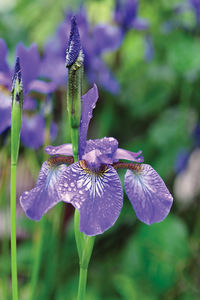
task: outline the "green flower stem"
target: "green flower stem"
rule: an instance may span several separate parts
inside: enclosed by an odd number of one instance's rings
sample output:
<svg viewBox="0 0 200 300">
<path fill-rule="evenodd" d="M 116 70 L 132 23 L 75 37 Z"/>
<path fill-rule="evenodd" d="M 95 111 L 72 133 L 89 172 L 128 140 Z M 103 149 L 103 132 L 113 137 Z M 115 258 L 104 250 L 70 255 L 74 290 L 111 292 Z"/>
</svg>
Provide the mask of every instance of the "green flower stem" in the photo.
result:
<svg viewBox="0 0 200 300">
<path fill-rule="evenodd" d="M 86 268 L 84 268 L 80 267 L 79 285 L 78 290 L 78 295 L 77 299 L 80 300 L 84 300 L 85 298 L 86 287 L 87 277 L 87 273 L 88 269 Z"/>
<path fill-rule="evenodd" d="M 75 237 L 78 251 L 80 268 L 79 284 L 78 291 L 78 295 L 77 300 L 81 300 L 85 299 L 86 286 L 87 282 L 87 272 L 89 263 L 94 245 L 95 237 L 88 236 L 81 232 L 80 233 L 79 226 L 79 214 L 78 210 L 75 210 L 74 225 Z"/>
<path fill-rule="evenodd" d="M 17 269 L 17 254 L 16 235 L 16 163 L 12 162 L 11 163 L 11 200 L 10 204 L 11 216 L 11 260 L 12 280 L 12 294 L 13 300 L 18 300 L 18 288 Z"/>
<path fill-rule="evenodd" d="M 78 156 L 79 134 L 79 127 L 81 115 L 81 90 L 83 70 L 83 66 L 77 65 L 75 64 L 68 68 L 68 80 L 67 99 L 69 120 L 69 124 L 71 133 L 71 138 L 74 156 L 74 161 L 78 161 Z"/>
</svg>

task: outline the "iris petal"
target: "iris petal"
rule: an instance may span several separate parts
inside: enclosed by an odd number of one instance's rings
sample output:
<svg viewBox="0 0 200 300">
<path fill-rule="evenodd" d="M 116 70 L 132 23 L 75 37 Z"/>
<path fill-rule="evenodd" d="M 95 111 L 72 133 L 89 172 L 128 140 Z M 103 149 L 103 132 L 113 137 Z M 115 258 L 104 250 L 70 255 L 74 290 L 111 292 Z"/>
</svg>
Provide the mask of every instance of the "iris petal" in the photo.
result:
<svg viewBox="0 0 200 300">
<path fill-rule="evenodd" d="M 161 178 L 157 173 L 151 166 L 146 164 L 138 165 L 138 166 L 136 171 L 127 170 L 125 177 L 125 190 L 138 218 L 143 222 L 149 225 L 153 224 L 155 222 L 159 222 L 163 220 L 168 214 L 170 210 L 172 203 L 173 199 L 165 184 Z"/>
<path fill-rule="evenodd" d="M 132 161 L 136 162 L 140 162 L 139 163 L 144 161 L 144 159 L 142 155 L 141 156 L 142 152 L 143 151 L 133 152 L 129 151 L 124 149 L 118 148 L 116 151 L 113 159 L 116 160 L 123 159 Z"/>
<path fill-rule="evenodd" d="M 29 218 L 34 220 L 39 221 L 44 214 L 51 208 L 61 201 L 58 191 L 58 182 L 64 171 L 67 167 L 64 163 L 56 166 L 53 166 L 47 161 L 43 163 L 43 164 L 39 174 L 38 180 L 35 187 L 32 190 L 24 192 L 20 198 L 20 202 L 22 207 L 26 214 Z"/>
<path fill-rule="evenodd" d="M 89 140 L 87 141 L 84 156 L 83 154 L 82 158 L 87 161 L 88 164 L 97 165 L 97 167 L 101 164 L 112 164 L 113 162 L 113 157 L 118 147 L 118 142 L 115 138 L 111 137 L 105 137 L 101 139 Z"/>
<path fill-rule="evenodd" d="M 51 145 L 46 147 L 45 150 L 46 153 L 50 155 L 64 155 L 69 156 L 73 155 L 72 144 L 62 144 L 64 145 L 55 146 L 51 146 Z"/>
<path fill-rule="evenodd" d="M 85 161 L 79 161 L 69 166 L 64 172 L 59 184 L 59 191 L 63 201 L 71 203 L 74 207 L 78 209 L 80 214 L 80 231 L 85 233 L 87 235 L 96 235 L 102 233 L 113 225 L 119 216 L 123 202 L 123 192 L 121 183 L 118 175 L 112 166 L 105 166 L 103 170 L 101 170 L 97 173 L 93 172 L 86 166 Z"/>
<path fill-rule="evenodd" d="M 82 158 L 86 145 L 87 133 L 90 120 L 92 117 L 92 112 L 96 105 L 97 99 L 98 101 L 98 90 L 96 85 L 94 84 L 93 88 L 90 89 L 82 98 L 83 103 L 82 108 L 82 112 L 79 130 L 79 157 Z"/>
</svg>

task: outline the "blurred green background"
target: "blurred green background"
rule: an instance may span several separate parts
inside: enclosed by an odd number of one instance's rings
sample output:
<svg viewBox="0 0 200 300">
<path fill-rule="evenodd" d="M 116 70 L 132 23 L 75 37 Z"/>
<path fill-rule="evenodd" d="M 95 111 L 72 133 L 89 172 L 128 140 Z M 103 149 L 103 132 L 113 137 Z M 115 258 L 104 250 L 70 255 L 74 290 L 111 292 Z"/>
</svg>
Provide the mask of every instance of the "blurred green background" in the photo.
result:
<svg viewBox="0 0 200 300">
<path fill-rule="evenodd" d="M 148 226 L 138 220 L 125 194 L 123 210 L 115 226 L 102 235 L 97 237 L 89 268 L 87 292 L 87 300 L 97 300 L 102 299 L 109 300 L 120 299 L 129 300 L 136 299 L 153 300 L 160 299 L 195 300 L 200 298 L 200 237 L 200 213 L 199 208 L 200 192 L 196 186 L 197 191 L 188 197 L 175 166 L 182 150 L 187 151 L 189 159 L 194 151 L 198 151 L 198 137 L 196 141 L 192 133 L 199 121 L 200 103 L 200 30 L 197 26 L 194 11 L 186 10 L 179 14 L 175 12 L 176 6 L 184 1 L 178 0 L 139 0 L 139 16 L 147 19 L 150 25 L 146 32 L 128 31 L 121 46 L 117 51 L 105 54 L 104 59 L 121 85 L 121 92 L 117 95 L 113 95 L 100 88 L 100 99 L 94 112 L 89 133 L 89 138 L 99 138 L 105 136 L 113 136 L 118 139 L 120 147 L 134 151 L 143 150 L 145 162 L 151 164 L 162 177 L 174 197 L 173 207 L 168 217 L 161 223 Z M 18 263 L 20 300 L 29 300 L 34 278 L 33 269 L 36 253 L 40 252 L 40 260 L 39 279 L 36 286 L 34 300 L 65 299 L 76 299 L 78 280 L 78 259 L 73 230 L 73 212 L 70 206 L 58 205 L 38 224 L 25 218 L 22 212 L 18 220 Z M 65 12 L 72 8 L 76 10 L 82 1 L 24 0 L 0 0 L 0 37 L 5 40 L 9 48 L 9 62 L 14 63 L 16 45 L 21 41 L 28 47 L 36 41 L 42 54 L 45 41 L 55 33 L 58 25 L 63 21 Z M 0 299 L 11 299 L 10 292 L 9 223 L 8 215 L 9 199 L 9 162 L 5 163 L 2 145 L 0 161 L 1 174 L 0 183 L 1 192 L 0 235 Z M 22 186 L 24 173 L 30 177 L 30 187 L 34 184 L 43 158 L 42 149 L 37 150 L 37 161 L 32 151 L 21 148 L 18 176 L 19 196 L 27 187 Z M 84 1 L 92 25 L 104 22 L 111 24 L 114 5 L 114 0 Z M 190 172 L 190 179 L 186 180 L 187 185 L 192 185 L 193 178 L 200 180 L 200 174 L 193 171 L 194 165 L 200 165 L 200 154 L 193 163 L 184 165 L 184 172 Z M 151 37 L 154 49 L 154 56 L 149 62 L 145 57 L 146 46 L 145 39 L 146 33 Z M 60 134 L 57 139 L 57 145 L 61 142 Z M 60 113 L 60 108 L 56 106 L 56 114 Z M 89 85 L 85 83 L 84 92 Z M 124 172 L 119 174 L 123 178 Z M 120 61 L 115 58 L 120 56 Z"/>
</svg>

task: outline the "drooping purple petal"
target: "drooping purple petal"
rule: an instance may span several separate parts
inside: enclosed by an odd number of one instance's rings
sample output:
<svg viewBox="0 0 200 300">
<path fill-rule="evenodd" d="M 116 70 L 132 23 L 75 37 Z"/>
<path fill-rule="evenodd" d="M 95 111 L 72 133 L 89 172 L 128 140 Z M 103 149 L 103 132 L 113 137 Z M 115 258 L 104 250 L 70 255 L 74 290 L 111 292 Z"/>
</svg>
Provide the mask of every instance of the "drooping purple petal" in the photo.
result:
<svg viewBox="0 0 200 300">
<path fill-rule="evenodd" d="M 31 116 L 25 115 L 23 116 L 22 123 L 21 138 L 24 145 L 31 148 L 36 149 L 43 145 L 44 141 L 45 124 L 45 120 L 44 119 L 41 115 L 37 114 L 33 114 L 35 115 L 29 115 Z"/>
<path fill-rule="evenodd" d="M 86 145 L 87 134 L 89 123 L 92 117 L 92 112 L 96 105 L 96 103 L 98 99 L 98 90 L 96 85 L 94 84 L 93 88 L 90 89 L 86 94 L 82 96 L 82 103 L 83 101 L 82 108 L 82 112 L 80 124 L 79 129 L 79 158 L 81 159 L 82 156 L 84 152 Z"/>
<path fill-rule="evenodd" d="M 71 29 L 70 34 L 67 51 L 66 52 L 66 67 L 69 67 L 73 65 L 78 57 L 81 49 L 81 44 L 80 37 L 77 24 L 76 22 L 76 18 L 74 16 L 71 20 Z"/>
<path fill-rule="evenodd" d="M 28 86 L 31 81 L 35 79 L 36 79 L 39 74 L 40 66 L 40 58 L 36 44 L 31 45 L 29 48 L 24 47 L 23 44 L 19 44 L 17 48 L 17 56 L 21 57 L 20 58 L 22 72 L 23 84 L 23 89 L 25 93 L 27 92 L 29 87 Z"/>
<path fill-rule="evenodd" d="M 113 226 L 119 215 L 123 204 L 123 192 L 121 183 L 118 175 L 114 168 L 110 166 L 104 168 L 97 173 L 94 173 L 88 169 L 84 161 L 79 161 L 69 166 L 63 173 L 63 175 L 59 183 L 59 190 L 63 201 L 70 203 L 79 210 L 80 216 L 80 231 L 85 233 L 87 235 L 94 235 L 101 234 L 112 226 Z"/>
<path fill-rule="evenodd" d="M 11 104 L 12 102 L 10 93 L 7 90 L 3 91 L 0 90 L 0 134 L 9 127 L 11 126 Z"/>
<path fill-rule="evenodd" d="M 44 214 L 51 208 L 61 201 L 58 191 L 58 186 L 57 184 L 64 171 L 67 167 L 64 163 L 56 166 L 53 166 L 47 161 L 43 163 L 43 164 L 39 174 L 38 180 L 35 187 L 32 190 L 24 192 L 20 198 L 20 202 L 22 207 L 26 214 L 29 218 L 34 220 L 39 221 Z"/>
<path fill-rule="evenodd" d="M 62 144 L 64 145 L 54 146 L 50 146 L 52 145 L 45 147 L 45 152 L 50 155 L 62 155 L 71 156 L 73 155 L 72 144 Z"/>
<path fill-rule="evenodd" d="M 9 73 L 9 67 L 7 61 L 7 53 L 8 51 L 7 46 L 4 40 L 0 38 L 0 72 L 5 73 Z"/>
<path fill-rule="evenodd" d="M 127 170 L 125 177 L 125 190 L 138 218 L 143 222 L 149 225 L 153 224 L 153 223 L 162 221 L 168 214 L 170 210 L 172 203 L 173 199 L 164 182 L 155 170 L 151 166 L 146 164 L 142 164 L 137 166 L 137 170 L 135 171 Z"/>
<path fill-rule="evenodd" d="M 128 160 L 140 163 L 144 162 L 144 159 L 142 155 L 141 156 L 142 152 L 143 151 L 133 152 L 120 148 L 118 148 L 115 153 L 113 159 L 113 160 L 117 160 L 121 159 Z"/>
</svg>

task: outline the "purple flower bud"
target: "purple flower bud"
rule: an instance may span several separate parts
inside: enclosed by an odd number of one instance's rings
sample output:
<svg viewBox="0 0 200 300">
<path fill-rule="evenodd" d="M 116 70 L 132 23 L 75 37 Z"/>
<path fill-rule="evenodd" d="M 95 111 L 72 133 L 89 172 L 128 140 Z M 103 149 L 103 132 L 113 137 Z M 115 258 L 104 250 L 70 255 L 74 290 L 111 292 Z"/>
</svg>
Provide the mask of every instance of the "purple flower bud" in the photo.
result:
<svg viewBox="0 0 200 300">
<path fill-rule="evenodd" d="M 19 84 L 21 83 L 21 73 L 20 60 L 18 56 L 16 59 L 15 67 L 14 72 L 14 73 L 12 81 L 12 89 L 13 91 L 16 81 L 17 79 Z"/>
<path fill-rule="evenodd" d="M 75 15 L 71 20 L 71 29 L 70 34 L 67 51 L 66 52 L 66 67 L 71 67 L 76 61 L 80 53 L 81 49 L 80 35 L 79 34 L 78 27 L 77 25 Z"/>
</svg>

